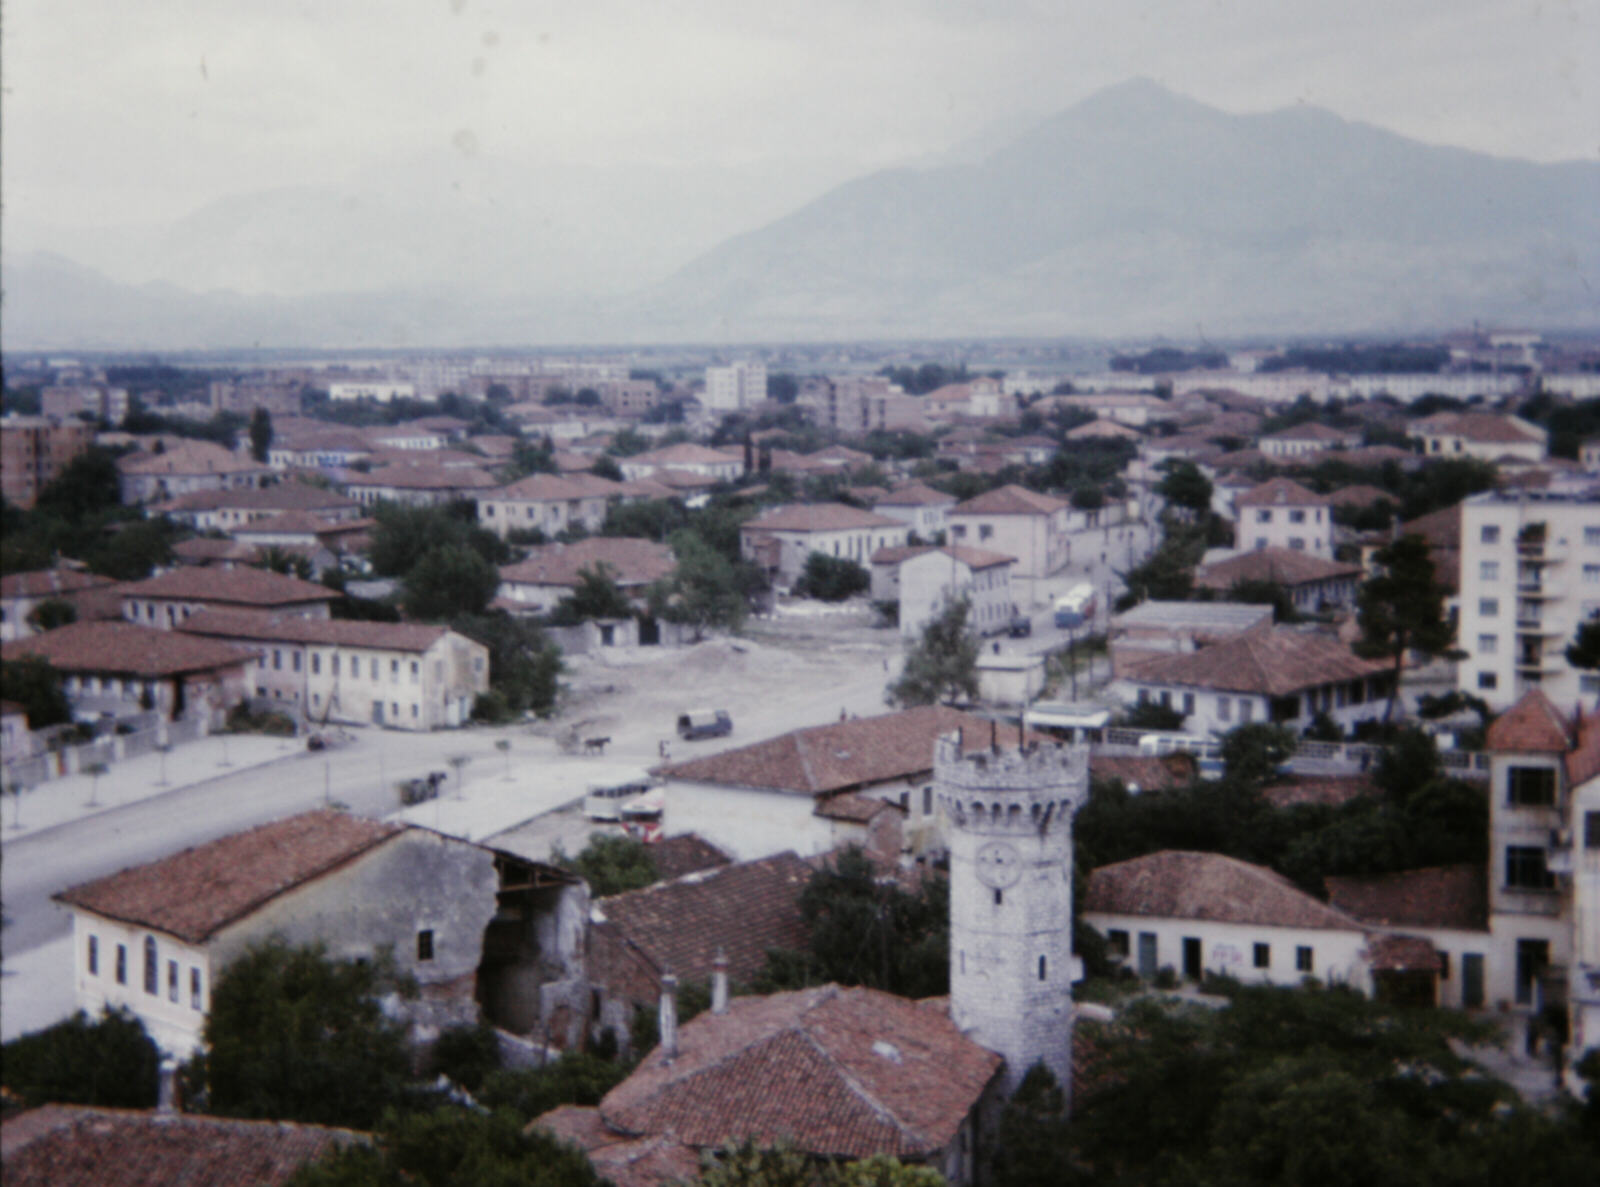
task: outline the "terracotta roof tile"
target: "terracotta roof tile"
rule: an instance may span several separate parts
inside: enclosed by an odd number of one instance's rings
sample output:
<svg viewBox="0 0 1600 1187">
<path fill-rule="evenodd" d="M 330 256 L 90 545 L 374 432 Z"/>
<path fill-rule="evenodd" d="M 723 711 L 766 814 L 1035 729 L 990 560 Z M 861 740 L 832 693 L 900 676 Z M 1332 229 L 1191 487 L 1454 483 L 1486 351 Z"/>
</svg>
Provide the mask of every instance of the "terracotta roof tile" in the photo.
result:
<svg viewBox="0 0 1600 1187">
<path fill-rule="evenodd" d="M 1272 547 L 1247 552 L 1203 566 L 1196 571 L 1195 583 L 1201 587 L 1226 590 L 1243 581 L 1267 581 L 1291 587 L 1312 582 L 1359 577 L 1362 571 L 1360 566 L 1330 560 L 1304 552 Z"/>
<path fill-rule="evenodd" d="M 1281 477 L 1272 479 L 1248 491 L 1240 493 L 1235 499 L 1235 506 L 1327 506 L 1331 502 L 1327 497 L 1319 495 L 1291 479 Z"/>
<path fill-rule="evenodd" d="M 7 574 L 0 578 L 0 598 L 45 598 L 56 597 L 113 584 L 111 579 L 84 571 L 62 567 L 49 569 Z"/>
<path fill-rule="evenodd" d="M 1119 780 L 1126 786 L 1137 786 L 1141 791 L 1166 790 L 1187 786 L 1193 780 L 1196 768 L 1193 757 L 1188 754 L 1177 754 L 1155 757 L 1090 754 L 1090 774 L 1092 779 Z"/>
<path fill-rule="evenodd" d="M 1337 429 L 1318 422 L 1312 422 L 1287 428 L 1267 435 L 1262 439 L 1268 440 L 1297 441 L 1301 440 L 1320 441 L 1333 443 L 1359 439 L 1359 434 Z"/>
<path fill-rule="evenodd" d="M 1513 418 L 1487 413 L 1458 413 L 1442 412 L 1418 421 L 1412 427 L 1412 436 L 1437 435 L 1458 436 L 1466 440 L 1492 444 L 1504 444 L 1537 442 L 1541 440 L 1537 432 L 1518 424 Z"/>
<path fill-rule="evenodd" d="M 1512 752 L 1564 753 L 1572 748 L 1573 742 L 1567 722 L 1542 690 L 1536 688 L 1525 692 L 1509 710 L 1494 719 L 1487 732 L 1487 749 L 1491 751 Z"/>
<path fill-rule="evenodd" d="M 1462 864 L 1367 876 L 1326 877 L 1325 882 L 1331 905 L 1365 924 L 1382 926 L 1487 931 L 1489 914 L 1487 872 L 1483 864 Z"/>
<path fill-rule="evenodd" d="M 1253 925 L 1344 930 L 1361 930 L 1356 921 L 1305 893 L 1284 877 L 1268 869 L 1215 853 L 1168 850 L 1101 867 L 1091 872 L 1084 910 L 1092 913 L 1190 919 Z"/>
<path fill-rule="evenodd" d="M 404 831 L 404 827 L 321 809 L 251 829 L 63 891 L 54 898 L 108 918 L 164 932 L 195 945 L 278 896 L 330 872 Z"/>
<path fill-rule="evenodd" d="M 728 865 L 732 860 L 731 856 L 697 834 L 687 833 L 665 838 L 650 845 L 649 852 L 659 880 L 668 881 L 689 874 Z"/>
<path fill-rule="evenodd" d="M 165 1115 L 138 1111 L 51 1104 L 7 1119 L 0 1128 L 0 1155 L 7 1187 L 272 1187 L 286 1182 L 299 1168 L 348 1144 L 368 1141 L 367 1136 L 344 1130 L 276 1121 L 248 1121 L 187 1114 Z"/>
<path fill-rule="evenodd" d="M 647 585 L 668 576 L 675 570 L 676 560 L 670 546 L 643 539 L 608 537 L 593 537 L 569 544 L 554 544 L 531 548 L 525 560 L 499 569 L 501 581 L 514 584 L 555 585 L 577 588 L 583 570 L 604 566 L 620 587 Z"/>
<path fill-rule="evenodd" d="M 528 1126 L 529 1131 L 538 1128 L 583 1149 L 600 1175 L 616 1187 L 666 1187 L 695 1180 L 700 1170 L 700 1159 L 696 1150 L 670 1134 L 631 1139 L 606 1128 L 597 1107 L 563 1105 L 534 1119 Z"/>
<path fill-rule="evenodd" d="M 949 511 L 949 515 L 980 514 L 992 514 L 1048 515 L 1069 506 L 1065 500 L 1035 492 L 1014 484 L 1008 484 L 958 504 Z"/>
<path fill-rule="evenodd" d="M 886 801 L 850 792 L 846 792 L 820 799 L 813 811 L 814 815 L 829 819 L 862 824 L 869 822 L 881 812 L 887 810 L 898 810 L 896 806 Z"/>
<path fill-rule="evenodd" d="M 153 679 L 215 670 L 254 661 L 252 653 L 225 643 L 121 621 L 79 621 L 50 631 L 6 643 L 0 653 L 7 661 L 30 656 L 39 657 L 61 672 L 122 674 Z"/>
<path fill-rule="evenodd" d="M 300 606 L 336 600 L 339 595 L 325 586 L 265 570 L 249 568 L 226 569 L 202 567 L 182 567 L 123 587 L 124 597 L 165 599 L 262 608 Z"/>
<path fill-rule="evenodd" d="M 999 1068 L 1001 1059 L 961 1034 L 945 1012 L 871 989 L 828 986 L 757 998 L 734 998 L 725 1014 L 704 1013 L 681 1027 L 678 1057 L 669 1061 L 659 1048 L 601 1102 L 600 1111 L 610 1129 L 633 1134 L 671 1133 L 702 1149 L 748 1136 L 766 1144 L 784 1136 L 813 1155 L 855 1158 L 881 1154 L 918 1159 L 947 1147 Z"/>
<path fill-rule="evenodd" d="M 736 982 L 747 982 L 763 969 L 768 949 L 801 949 L 807 941 L 798 900 L 813 870 L 791 851 L 753 861 L 716 866 L 638 890 L 595 900 L 593 928 L 647 962 L 654 978 L 668 972 L 694 980 L 708 978 L 718 951 L 727 955 L 729 977 Z M 606 960 L 601 960 L 595 979 L 610 979 Z"/>
<path fill-rule="evenodd" d="M 152 510 L 165 512 L 206 511 L 223 509 L 277 511 L 329 511 L 354 509 L 360 505 L 347 496 L 303 482 L 290 481 L 259 488 L 192 492 L 153 506 Z"/>
<path fill-rule="evenodd" d="M 128 455 L 117 460 L 118 470 L 125 475 L 160 475 L 227 474 L 255 472 L 267 474 L 267 467 L 210 442 L 190 440 L 167 448 L 161 453 L 141 453 Z"/>
<path fill-rule="evenodd" d="M 743 459 L 741 454 L 727 452 L 688 442 L 678 444 L 634 455 L 621 461 L 669 466 L 676 465 L 739 463 L 742 467 Z"/>
<path fill-rule="evenodd" d="M 926 706 L 869 718 L 860 718 L 796 731 L 714 755 L 661 766 L 654 773 L 669 780 L 733 785 L 819 795 L 920 774 L 932 770 L 935 741 L 940 736 L 963 728 L 969 749 L 976 750 L 988 746 L 993 723 L 946 706 Z M 1016 744 L 1015 726 L 999 731 L 1000 740 Z"/>
<path fill-rule="evenodd" d="M 622 493 L 621 484 L 588 473 L 577 472 L 564 475 L 541 473 L 532 474 L 508 485 L 478 495 L 480 499 L 519 501 L 567 501 L 586 498 L 598 498 L 616 496 Z"/>
<path fill-rule="evenodd" d="M 1263 797 L 1276 808 L 1286 808 L 1303 805 L 1338 806 L 1375 793 L 1375 787 L 1368 776 L 1324 776 L 1298 775 L 1291 782 L 1268 787 L 1262 790 Z"/>
<path fill-rule="evenodd" d="M 1133 678 L 1143 682 L 1168 684 L 1281 697 L 1314 686 L 1372 676 L 1388 670 L 1383 661 L 1361 659 L 1337 638 L 1317 633 L 1280 628 L 1240 635 L 1191 653 L 1176 654 L 1141 663 Z"/>
<path fill-rule="evenodd" d="M 433 463 L 421 464 L 394 464 L 363 474 L 353 475 L 348 482 L 350 488 L 412 490 L 484 490 L 498 486 L 498 481 L 484 470 L 472 465 L 450 466 Z"/>
<path fill-rule="evenodd" d="M 178 631 L 188 634 L 243 641 L 286 642 L 424 653 L 449 632 L 445 626 L 356 620 L 314 619 L 293 615 L 277 615 L 253 611 L 213 610 L 193 615 L 178 625 Z"/>
<path fill-rule="evenodd" d="M 1369 965 L 1374 972 L 1398 971 L 1440 971 L 1443 961 L 1434 946 L 1427 938 L 1389 934 L 1376 934 L 1367 938 L 1367 954 Z"/>
<path fill-rule="evenodd" d="M 986 569 L 1015 563 L 1017 558 L 1006 554 L 964 545 L 946 545 L 936 550 L 954 559 L 974 570 Z"/>
<path fill-rule="evenodd" d="M 905 529 L 904 522 L 843 504 L 835 503 L 817 504 L 791 504 L 774 507 L 742 525 L 741 532 L 796 531 L 802 532 L 846 530 L 883 527 Z"/>
<path fill-rule="evenodd" d="M 948 506 L 957 503 L 955 497 L 930 487 L 923 483 L 915 482 L 896 487 L 876 501 L 878 505 L 895 506 Z"/>
</svg>

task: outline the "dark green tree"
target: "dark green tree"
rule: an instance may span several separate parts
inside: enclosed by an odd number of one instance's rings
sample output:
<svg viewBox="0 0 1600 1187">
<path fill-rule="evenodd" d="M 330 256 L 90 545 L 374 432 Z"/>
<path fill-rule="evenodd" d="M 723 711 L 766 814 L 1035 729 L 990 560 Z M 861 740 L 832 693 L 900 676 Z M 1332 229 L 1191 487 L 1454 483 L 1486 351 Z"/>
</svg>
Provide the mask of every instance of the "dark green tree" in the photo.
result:
<svg viewBox="0 0 1600 1187">
<path fill-rule="evenodd" d="M 977 660 L 980 647 L 978 636 L 967 627 L 968 601 L 962 599 L 951 603 L 924 628 L 921 636 L 907 655 L 900 678 L 888 686 L 886 692 L 889 703 L 900 708 L 977 699 L 978 693 Z"/>
<path fill-rule="evenodd" d="M 1580 624 L 1575 635 L 1573 643 L 1566 648 L 1565 655 L 1567 661 L 1573 668 L 1592 672 L 1600 670 L 1600 613 L 1596 613 Z"/>
<path fill-rule="evenodd" d="M 1221 748 L 1226 777 L 1236 782 L 1256 787 L 1263 785 L 1294 752 L 1296 743 L 1293 733 L 1283 726 L 1259 723 L 1236 726 L 1224 736 Z"/>
<path fill-rule="evenodd" d="M 614 1087 L 623 1080 L 631 1069 L 626 1064 L 587 1053 L 568 1051 L 552 1062 L 528 1069 L 503 1069 L 489 1073 L 475 1094 L 480 1103 L 489 1108 L 511 1110 L 526 1122 L 562 1104 L 595 1105 Z"/>
<path fill-rule="evenodd" d="M 72 1017 L 46 1029 L 6 1042 L 0 1052 L 0 1084 L 30 1107 L 51 1103 L 70 1103 L 139 1109 L 152 1107 L 157 1100 L 160 1052 L 139 1021 L 126 1011 L 107 1012 L 93 1022 L 81 1010 Z"/>
<path fill-rule="evenodd" d="M 499 575 L 495 568 L 479 554 L 466 545 L 446 545 L 435 547 L 426 552 L 406 576 L 403 583 L 403 603 L 408 616 L 425 621 L 436 621 L 460 615 L 481 615 L 494 597 L 499 585 Z"/>
<path fill-rule="evenodd" d="M 653 884 L 659 876 L 648 846 L 631 837 L 600 833 L 592 834 L 584 849 L 572 857 L 558 856 L 556 863 L 580 876 L 588 883 L 593 897 L 603 897 L 641 888 Z"/>
<path fill-rule="evenodd" d="M 1354 646 L 1358 654 L 1371 658 L 1392 659 L 1391 689 L 1383 720 L 1390 721 L 1397 700 L 1405 656 L 1412 651 L 1433 659 L 1451 652 L 1454 631 L 1444 612 L 1445 591 L 1437 581 L 1427 542 L 1420 536 L 1408 534 L 1380 549 L 1374 557 L 1380 572 L 1361 587 L 1358 619 L 1363 638 Z"/>
<path fill-rule="evenodd" d="M 292 947 L 275 940 L 251 948 L 227 966 L 216 980 L 204 1032 L 204 1049 L 191 1065 L 190 1076 L 204 1086 L 208 1110 L 223 1115 L 300 1121 L 368 1129 L 398 1100 L 406 1082 L 409 1066 L 403 1027 L 385 1017 L 378 999 L 396 989 L 406 990 L 383 961 L 362 963 L 331 960 L 320 945 Z"/>
<path fill-rule="evenodd" d="M 458 614 L 449 619 L 451 628 L 484 645 L 489 650 L 489 670 L 491 691 L 505 715 L 531 712 L 546 716 L 553 708 L 559 693 L 559 677 L 564 669 L 560 650 L 550 643 L 535 625 L 500 611 L 480 614 Z"/>
<path fill-rule="evenodd" d="M 271 416 L 266 408 L 258 406 L 253 410 L 249 424 L 248 432 L 251 445 L 251 455 L 255 461 L 261 464 L 267 463 L 271 446 L 274 439 L 274 430 Z"/>
<path fill-rule="evenodd" d="M 0 698 L 23 706 L 30 729 L 35 730 L 71 721 L 71 707 L 62 690 L 60 674 L 45 660 L 35 657 L 24 657 L 0 663 Z"/>
<path fill-rule="evenodd" d="M 814 551 L 808 557 L 795 589 L 797 595 L 825 601 L 840 601 L 867 590 L 871 583 L 870 574 L 862 566 L 847 558 L 841 558 Z"/>
<path fill-rule="evenodd" d="M 617 482 L 624 482 L 624 476 L 618 463 L 613 457 L 603 454 L 596 458 L 590 469 L 590 474 Z"/>
<path fill-rule="evenodd" d="M 163 516 L 151 519 L 125 520 L 110 525 L 110 529 L 84 558 L 91 571 L 121 581 L 139 580 L 150 575 L 155 568 L 170 565 L 173 559 L 172 543 L 175 536 L 175 526 Z"/>
<path fill-rule="evenodd" d="M 49 631 L 61 626 L 69 625 L 77 620 L 77 610 L 72 602 L 58 598 L 47 598 L 34 607 L 27 617 L 27 623 L 37 631 Z"/>
<path fill-rule="evenodd" d="M 1058 1081 L 1044 1064 L 1037 1064 L 1026 1073 L 1015 1094 L 1003 1107 L 992 1152 L 992 1180 L 995 1187 L 1060 1187 L 1087 1180 L 1083 1170 L 1073 1162 L 1067 1134 L 1064 1097 Z"/>
<path fill-rule="evenodd" d="M 627 618 L 633 614 L 633 607 L 614 581 L 611 569 L 603 563 L 580 571 L 578 585 L 573 592 L 558 603 L 552 615 L 553 622 L 563 625 L 570 625 L 593 619 Z"/>
<path fill-rule="evenodd" d="M 72 460 L 39 494 L 34 510 L 40 514 L 68 521 L 79 521 L 96 514 L 121 507 L 120 475 L 116 465 L 116 455 L 103 447 L 93 446 Z"/>
<path fill-rule="evenodd" d="M 671 542 L 677 563 L 674 573 L 652 588 L 650 594 L 651 610 L 657 617 L 691 627 L 696 642 L 710 629 L 737 631 L 744 621 L 747 605 L 738 568 L 695 531 L 684 529 L 673 534 Z"/>
<path fill-rule="evenodd" d="M 1165 475 L 1155 488 L 1157 493 L 1170 504 L 1187 509 L 1196 515 L 1204 515 L 1209 511 L 1213 492 L 1211 483 L 1192 461 L 1180 459 L 1167 463 Z"/>
</svg>

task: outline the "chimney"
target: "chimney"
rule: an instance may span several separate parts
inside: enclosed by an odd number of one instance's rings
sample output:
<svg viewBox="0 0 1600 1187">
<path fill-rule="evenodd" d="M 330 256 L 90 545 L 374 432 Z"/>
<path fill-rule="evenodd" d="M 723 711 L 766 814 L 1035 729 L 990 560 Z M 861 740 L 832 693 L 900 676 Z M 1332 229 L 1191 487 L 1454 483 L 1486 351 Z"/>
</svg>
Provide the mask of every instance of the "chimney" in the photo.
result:
<svg viewBox="0 0 1600 1187">
<path fill-rule="evenodd" d="M 676 1001 L 677 979 L 675 975 L 668 973 L 661 978 L 661 992 L 658 1019 L 659 1039 L 661 1048 L 665 1058 L 669 1062 L 678 1056 L 678 1031 Z"/>
<path fill-rule="evenodd" d="M 171 1054 L 163 1054 L 160 1059 L 158 1074 L 158 1098 L 156 1112 L 162 1115 L 174 1115 L 179 1111 L 176 1078 L 177 1062 Z"/>
<path fill-rule="evenodd" d="M 714 959 L 711 986 L 711 1010 L 713 1014 L 724 1014 L 728 1011 L 729 987 L 727 968 L 728 962 L 724 951 L 719 948 Z"/>
</svg>

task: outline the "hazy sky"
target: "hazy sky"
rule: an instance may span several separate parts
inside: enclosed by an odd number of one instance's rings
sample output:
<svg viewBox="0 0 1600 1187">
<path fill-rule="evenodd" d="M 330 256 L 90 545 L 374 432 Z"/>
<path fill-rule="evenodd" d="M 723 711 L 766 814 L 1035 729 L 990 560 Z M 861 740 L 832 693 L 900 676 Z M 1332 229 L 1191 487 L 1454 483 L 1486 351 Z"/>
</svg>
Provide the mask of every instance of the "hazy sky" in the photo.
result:
<svg viewBox="0 0 1600 1187">
<path fill-rule="evenodd" d="M 344 184 L 420 161 L 464 186 L 496 162 L 693 165 L 785 169 L 823 183 L 944 149 L 996 121 L 1056 111 L 1105 86 L 1139 74 L 1226 110 L 1251 112 L 1305 101 L 1424 140 L 1541 160 L 1600 157 L 1600 0 L 1190 0 L 823 0 L 778 4 L 760 0 L 223 0 L 8 0 L 3 9 L 4 194 L 8 217 L 62 224 L 105 224 L 176 217 L 219 195 L 287 184 Z"/>
</svg>

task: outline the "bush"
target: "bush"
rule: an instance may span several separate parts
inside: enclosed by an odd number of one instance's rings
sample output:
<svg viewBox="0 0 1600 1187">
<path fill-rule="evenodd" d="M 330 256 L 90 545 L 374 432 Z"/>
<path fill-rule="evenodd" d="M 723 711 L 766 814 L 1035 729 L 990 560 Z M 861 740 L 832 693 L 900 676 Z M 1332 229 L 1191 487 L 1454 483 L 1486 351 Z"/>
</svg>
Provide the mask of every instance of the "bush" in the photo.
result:
<svg viewBox="0 0 1600 1187">
<path fill-rule="evenodd" d="M 1168 964 L 1160 967 L 1154 979 L 1154 986 L 1159 989 L 1166 990 L 1172 990 L 1177 988 L 1179 984 L 1179 978 L 1174 968 Z"/>
<path fill-rule="evenodd" d="M 526 1121 L 564 1104 L 592 1106 L 626 1077 L 630 1068 L 587 1054 L 569 1051 L 552 1063 L 537 1068 L 516 1070 L 504 1069 L 488 1072 L 476 1094 L 480 1103 L 490 1108 L 512 1110 Z"/>
<path fill-rule="evenodd" d="M 872 580 L 867 570 L 852 560 L 830 556 L 814 551 L 807 559 L 804 569 L 794 588 L 797 595 L 828 601 L 842 601 L 869 588 Z"/>
<path fill-rule="evenodd" d="M 140 1022 L 126 1011 L 107 1012 L 94 1023 L 81 1010 L 71 1018 L 45 1030 L 5 1043 L 0 1068 L 0 1084 L 30 1107 L 50 1103 L 69 1103 L 128 1108 L 151 1108 L 157 1101 L 160 1054 Z"/>
<path fill-rule="evenodd" d="M 243 733 L 260 733 L 272 736 L 293 736 L 296 731 L 295 721 L 286 714 L 274 711 L 252 712 L 247 703 L 241 702 L 228 712 L 226 726 L 228 732 Z"/>
<path fill-rule="evenodd" d="M 460 1025 L 443 1030 L 433 1046 L 429 1067 L 434 1075 L 442 1074 L 455 1083 L 476 1094 L 488 1076 L 500 1069 L 502 1064 L 498 1040 L 494 1027 L 484 1021 L 476 1025 Z"/>
<path fill-rule="evenodd" d="M 471 717 L 473 721 L 485 724 L 503 724 L 512 720 L 515 716 L 505 695 L 498 689 L 492 688 L 475 696 Z"/>
<path fill-rule="evenodd" d="M 1171 731 L 1181 729 L 1184 719 L 1183 713 L 1168 706 L 1161 705 L 1157 702 L 1147 701 L 1134 705 L 1124 711 L 1118 724 L 1125 727 L 1132 728 Z"/>
</svg>

